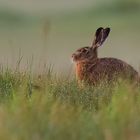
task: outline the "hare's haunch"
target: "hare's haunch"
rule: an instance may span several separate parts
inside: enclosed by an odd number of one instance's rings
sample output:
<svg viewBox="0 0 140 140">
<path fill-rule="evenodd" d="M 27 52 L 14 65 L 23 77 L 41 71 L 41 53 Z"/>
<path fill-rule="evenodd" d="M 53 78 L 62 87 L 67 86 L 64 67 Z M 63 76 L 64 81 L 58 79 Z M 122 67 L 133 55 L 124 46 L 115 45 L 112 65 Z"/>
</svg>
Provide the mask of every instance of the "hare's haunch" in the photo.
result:
<svg viewBox="0 0 140 140">
<path fill-rule="evenodd" d="M 72 58 L 76 65 L 76 75 L 78 80 L 80 81 L 84 81 L 89 83 L 95 85 L 105 80 L 108 82 L 114 80 L 114 79 L 119 77 L 122 78 L 133 80 L 137 82 L 139 80 L 139 76 L 137 71 L 131 66 L 125 62 L 121 60 L 114 58 L 98 58 L 98 51 L 97 53 L 98 47 L 100 47 L 101 46 L 108 36 L 110 32 L 110 28 L 103 28 L 101 27 L 96 30 L 94 41 L 90 47 L 84 47 L 79 49 L 74 53 L 72 54 Z"/>
</svg>

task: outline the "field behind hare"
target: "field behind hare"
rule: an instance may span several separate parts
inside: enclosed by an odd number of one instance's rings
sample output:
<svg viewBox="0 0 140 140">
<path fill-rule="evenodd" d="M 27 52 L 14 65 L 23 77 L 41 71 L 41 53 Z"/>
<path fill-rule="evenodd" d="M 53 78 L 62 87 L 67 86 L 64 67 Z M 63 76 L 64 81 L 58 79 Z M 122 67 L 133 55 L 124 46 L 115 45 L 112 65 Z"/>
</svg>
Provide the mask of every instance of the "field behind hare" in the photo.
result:
<svg viewBox="0 0 140 140">
<path fill-rule="evenodd" d="M 19 7 L 14 11 L 0 9 L 0 95 L 0 140 L 59 140 L 107 140 L 140 140 L 140 87 L 135 88 L 127 81 L 119 81 L 113 89 L 106 85 L 102 85 L 98 87 L 86 87 L 82 88 L 78 86 L 74 76 L 73 67 L 70 60 L 71 54 L 77 49 L 91 44 L 93 39 L 95 30 L 101 26 L 111 28 L 111 32 L 103 47 L 99 48 L 99 56 L 103 57 L 107 56 L 120 58 L 132 65 L 139 71 L 140 61 L 140 41 L 139 37 L 140 31 L 140 17 L 139 2 L 136 0 L 108 0 L 108 3 L 100 3 L 91 7 L 86 8 L 82 10 L 68 12 L 64 12 L 67 8 L 64 9 L 63 14 L 58 12 L 50 14 L 44 13 L 44 15 L 40 14 L 32 14 L 19 12 L 23 7 Z M 32 10 L 31 9 L 24 9 L 26 12 Z M 34 7 L 31 2 L 31 7 Z"/>
<path fill-rule="evenodd" d="M 72 67 L 71 58 L 71 54 L 76 50 L 81 47 L 91 45 L 94 37 L 94 34 L 97 28 L 102 26 L 111 28 L 111 32 L 103 47 L 99 48 L 99 57 L 116 57 L 122 59 L 126 61 L 132 65 L 139 71 L 140 58 L 139 51 L 140 51 L 139 42 L 139 37 L 140 31 L 139 27 L 140 23 L 139 12 L 140 14 L 139 1 L 137 5 L 137 0 L 130 0 L 127 2 L 126 0 L 120 1 L 112 0 L 108 0 L 108 3 L 100 2 L 91 3 L 91 7 L 81 8 L 81 10 L 68 12 L 64 9 L 63 13 L 59 12 L 48 15 L 49 11 L 43 14 L 34 14 L 22 12 L 17 10 L 14 11 L 6 10 L 2 8 L 0 10 L 0 61 L 4 66 L 15 67 L 16 63 L 15 63 L 19 58 L 19 57 L 23 56 L 21 68 L 26 70 L 28 63 L 33 60 L 33 71 L 37 71 L 43 68 L 44 63 L 48 63 L 52 65 L 55 72 L 60 73 L 62 72 L 67 74 L 71 71 Z M 38 67 L 38 69 L 35 68 Z"/>
</svg>

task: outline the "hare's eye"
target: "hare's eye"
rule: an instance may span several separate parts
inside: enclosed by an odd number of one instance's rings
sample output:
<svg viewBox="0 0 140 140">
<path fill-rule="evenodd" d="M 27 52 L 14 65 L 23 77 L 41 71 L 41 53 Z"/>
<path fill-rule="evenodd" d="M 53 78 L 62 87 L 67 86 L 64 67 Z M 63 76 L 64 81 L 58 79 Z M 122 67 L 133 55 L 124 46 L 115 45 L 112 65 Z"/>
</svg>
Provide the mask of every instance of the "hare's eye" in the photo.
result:
<svg viewBox="0 0 140 140">
<path fill-rule="evenodd" d="M 89 52 L 89 50 L 87 50 L 86 53 L 87 55 Z"/>
<path fill-rule="evenodd" d="M 82 52 L 84 52 L 84 53 L 88 51 L 85 49 L 83 49 Z"/>
</svg>

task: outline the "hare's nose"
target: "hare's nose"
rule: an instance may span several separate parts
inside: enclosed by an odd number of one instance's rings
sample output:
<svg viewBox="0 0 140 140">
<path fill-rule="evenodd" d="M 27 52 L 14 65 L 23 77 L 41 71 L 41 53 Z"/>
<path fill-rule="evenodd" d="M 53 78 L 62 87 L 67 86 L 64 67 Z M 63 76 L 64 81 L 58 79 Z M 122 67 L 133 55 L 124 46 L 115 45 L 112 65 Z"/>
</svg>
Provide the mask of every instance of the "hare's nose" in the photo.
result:
<svg viewBox="0 0 140 140">
<path fill-rule="evenodd" d="M 71 58 L 72 56 L 72 59 L 75 55 L 76 54 L 72 54 Z"/>
</svg>

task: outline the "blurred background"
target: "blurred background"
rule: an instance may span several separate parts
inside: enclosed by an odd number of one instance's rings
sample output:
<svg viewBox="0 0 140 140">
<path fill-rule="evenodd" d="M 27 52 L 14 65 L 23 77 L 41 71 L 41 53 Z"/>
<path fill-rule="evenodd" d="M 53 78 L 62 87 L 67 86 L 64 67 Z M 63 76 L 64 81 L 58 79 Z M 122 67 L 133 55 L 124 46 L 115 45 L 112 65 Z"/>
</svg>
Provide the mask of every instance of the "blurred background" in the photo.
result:
<svg viewBox="0 0 140 140">
<path fill-rule="evenodd" d="M 47 64 L 53 66 L 53 70 L 57 73 L 70 73 L 72 69 L 71 54 L 77 49 L 84 46 L 91 45 L 94 35 L 96 29 L 101 26 L 105 27 L 109 27 L 112 29 L 109 37 L 107 41 L 105 42 L 103 47 L 99 48 L 99 57 L 114 57 L 122 59 L 132 65 L 138 70 L 140 65 L 140 0 L 108 0 L 104 1 L 100 0 L 70 0 L 72 1 L 64 0 L 11 0 L 0 0 L 0 61 L 1 65 L 7 66 L 13 68 L 17 65 L 18 61 L 22 57 L 21 64 L 21 69 L 25 69 L 31 65 L 33 65 L 32 69 L 36 72 L 41 71 L 46 63 Z"/>
</svg>

